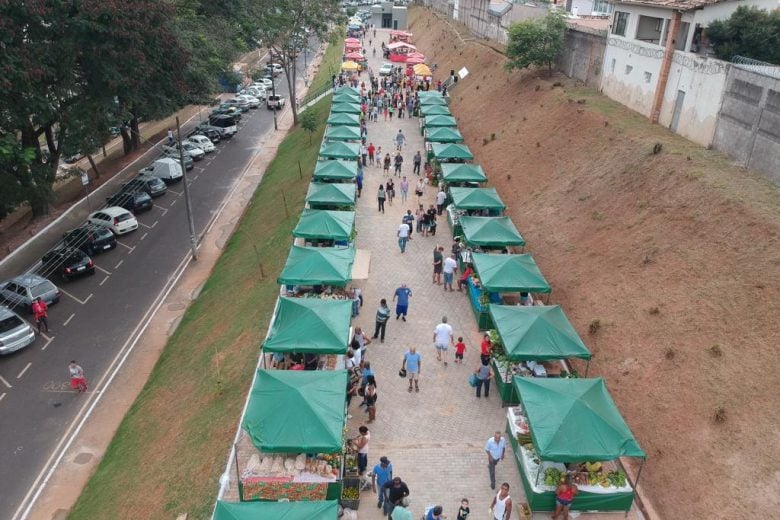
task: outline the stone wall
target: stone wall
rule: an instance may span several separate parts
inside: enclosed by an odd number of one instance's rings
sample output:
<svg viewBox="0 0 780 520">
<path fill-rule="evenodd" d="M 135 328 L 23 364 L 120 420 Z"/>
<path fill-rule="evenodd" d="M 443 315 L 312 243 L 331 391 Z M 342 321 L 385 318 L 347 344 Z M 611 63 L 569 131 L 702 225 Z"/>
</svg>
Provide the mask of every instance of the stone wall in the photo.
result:
<svg viewBox="0 0 780 520">
<path fill-rule="evenodd" d="M 564 46 L 557 63 L 558 69 L 569 77 L 577 79 L 592 87 L 598 88 L 601 82 L 602 70 L 606 45 L 605 35 L 600 31 L 584 28 L 570 26 L 566 31 Z"/>
</svg>

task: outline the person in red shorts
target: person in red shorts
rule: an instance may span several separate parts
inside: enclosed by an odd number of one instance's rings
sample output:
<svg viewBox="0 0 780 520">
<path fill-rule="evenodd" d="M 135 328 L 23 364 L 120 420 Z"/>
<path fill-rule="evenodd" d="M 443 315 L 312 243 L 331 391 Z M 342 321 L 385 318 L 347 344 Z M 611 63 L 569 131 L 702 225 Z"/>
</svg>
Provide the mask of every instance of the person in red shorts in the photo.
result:
<svg viewBox="0 0 780 520">
<path fill-rule="evenodd" d="M 458 341 L 455 345 L 455 364 L 459 363 L 462 364 L 464 355 L 466 349 L 466 345 L 463 341 L 463 337 L 458 337 Z"/>
<path fill-rule="evenodd" d="M 86 392 L 87 388 L 87 384 L 83 368 L 78 365 L 74 359 L 69 365 L 69 371 L 71 382 L 71 387 L 79 393 Z"/>
</svg>

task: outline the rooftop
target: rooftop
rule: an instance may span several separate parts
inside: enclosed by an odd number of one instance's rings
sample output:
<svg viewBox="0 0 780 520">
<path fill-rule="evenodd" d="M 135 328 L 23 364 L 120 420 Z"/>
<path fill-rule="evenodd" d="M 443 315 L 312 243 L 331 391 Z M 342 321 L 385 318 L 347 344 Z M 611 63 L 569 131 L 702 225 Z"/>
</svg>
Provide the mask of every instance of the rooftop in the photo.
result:
<svg viewBox="0 0 780 520">
<path fill-rule="evenodd" d="M 698 9 L 708 5 L 716 4 L 727 0 L 613 0 L 617 4 L 627 4 L 644 5 L 648 6 L 666 8 L 685 11 Z"/>
</svg>

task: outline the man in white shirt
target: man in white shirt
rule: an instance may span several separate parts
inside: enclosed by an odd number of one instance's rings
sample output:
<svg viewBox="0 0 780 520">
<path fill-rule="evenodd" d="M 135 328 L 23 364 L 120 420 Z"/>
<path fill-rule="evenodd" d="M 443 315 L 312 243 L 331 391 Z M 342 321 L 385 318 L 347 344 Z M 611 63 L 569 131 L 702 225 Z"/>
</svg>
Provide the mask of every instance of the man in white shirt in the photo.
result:
<svg viewBox="0 0 780 520">
<path fill-rule="evenodd" d="M 433 339 L 437 354 L 437 360 L 444 360 L 444 365 L 448 366 L 447 358 L 448 348 L 450 344 L 454 344 L 453 328 L 447 323 L 447 316 L 442 316 L 442 322 L 436 326 L 434 330 Z"/>
<path fill-rule="evenodd" d="M 454 254 L 449 257 L 444 259 L 442 269 L 444 276 L 444 289 L 446 292 L 449 287 L 449 291 L 453 292 L 453 284 L 454 274 L 457 269 L 457 261 L 455 260 L 455 256 Z"/>
<path fill-rule="evenodd" d="M 490 479 L 491 489 L 495 489 L 495 467 L 499 461 L 504 459 L 506 448 L 506 441 L 500 431 L 496 431 L 493 437 L 488 440 L 485 446 L 485 450 L 488 456 L 488 466 Z"/>
<path fill-rule="evenodd" d="M 446 198 L 446 194 L 441 186 L 436 196 L 437 212 L 438 215 L 441 216 L 443 211 Z"/>
<path fill-rule="evenodd" d="M 398 239 L 398 243 L 402 254 L 404 253 L 409 236 L 410 229 L 407 223 L 403 222 L 405 223 L 400 224 L 399 228 L 397 232 Z"/>
</svg>

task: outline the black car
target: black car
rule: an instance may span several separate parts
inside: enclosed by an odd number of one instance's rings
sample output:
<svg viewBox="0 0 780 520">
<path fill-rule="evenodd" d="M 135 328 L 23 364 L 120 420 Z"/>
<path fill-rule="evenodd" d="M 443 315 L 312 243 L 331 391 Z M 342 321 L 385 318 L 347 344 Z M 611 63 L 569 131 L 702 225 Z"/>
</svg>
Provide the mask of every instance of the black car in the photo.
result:
<svg viewBox="0 0 780 520">
<path fill-rule="evenodd" d="M 178 150 L 167 149 L 163 151 L 163 156 L 169 158 L 176 160 L 177 162 L 181 160 Z M 183 156 L 185 168 L 186 171 L 191 171 L 194 167 L 194 162 L 191 156 L 184 154 Z"/>
<path fill-rule="evenodd" d="M 126 191 L 122 190 L 114 195 L 106 199 L 109 206 L 119 206 L 129 211 L 134 214 L 137 214 L 146 211 L 151 210 L 153 205 L 152 199 L 150 195 L 144 191 Z"/>
<path fill-rule="evenodd" d="M 153 198 L 159 197 L 163 195 L 167 192 L 167 186 L 164 181 L 157 177 L 146 175 L 140 175 L 140 176 L 126 183 L 122 184 L 121 191 L 126 192 L 135 192 L 142 191 L 148 194 Z"/>
<path fill-rule="evenodd" d="M 97 253 L 113 249 L 117 246 L 116 236 L 108 229 L 103 227 L 86 224 L 78 228 L 67 232 L 63 236 L 63 241 L 66 247 L 79 249 L 88 255 L 92 256 Z"/>
<path fill-rule="evenodd" d="M 59 272 L 63 279 L 67 281 L 75 277 L 86 275 L 93 275 L 95 271 L 95 265 L 91 258 L 82 251 L 74 248 L 63 248 L 50 251 L 42 257 L 42 266 L 41 270 L 44 274 L 48 275 L 55 272 Z"/>
<path fill-rule="evenodd" d="M 221 141 L 221 134 L 219 129 L 210 125 L 204 123 L 199 125 L 195 129 L 190 135 L 203 135 L 207 137 L 215 144 Z"/>
</svg>

